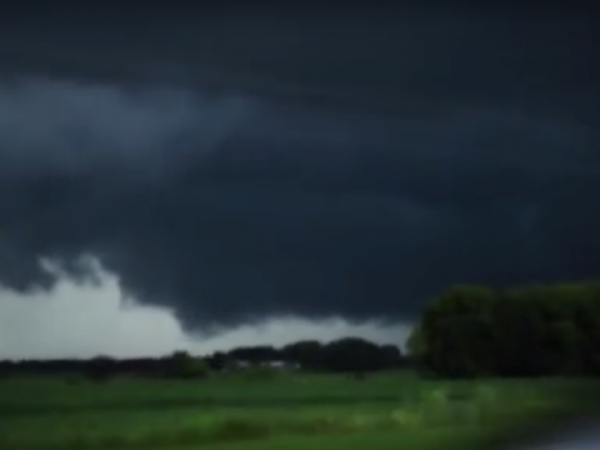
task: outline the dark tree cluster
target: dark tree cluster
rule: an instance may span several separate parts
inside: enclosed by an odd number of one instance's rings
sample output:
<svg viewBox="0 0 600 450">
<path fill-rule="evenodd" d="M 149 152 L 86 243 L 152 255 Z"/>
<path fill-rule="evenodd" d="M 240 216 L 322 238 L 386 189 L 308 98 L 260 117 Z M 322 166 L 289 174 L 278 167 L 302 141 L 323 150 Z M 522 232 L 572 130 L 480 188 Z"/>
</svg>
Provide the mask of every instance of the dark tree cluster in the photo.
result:
<svg viewBox="0 0 600 450">
<path fill-rule="evenodd" d="M 306 370 L 332 372 L 367 372 L 398 368 L 403 366 L 404 359 L 399 348 L 393 345 L 379 345 L 364 339 L 356 337 L 347 337 L 327 343 L 311 340 L 300 341 L 278 348 L 267 346 L 244 347 L 236 348 L 226 353 L 220 352 L 210 356 L 207 360 L 211 367 L 217 370 L 237 361 L 243 361 L 253 365 L 258 365 L 281 362 L 293 365 Z"/>
<path fill-rule="evenodd" d="M 476 377 L 485 376 L 508 377 L 565 376 L 600 376 L 600 282 L 595 282 L 548 285 L 534 285 L 508 289 L 496 290 L 480 286 L 454 286 L 435 299 L 425 310 L 408 343 L 411 356 L 421 371 L 430 375 L 444 377 Z"/>
<path fill-rule="evenodd" d="M 195 357 L 182 350 L 161 358 L 146 358 L 118 359 L 102 356 L 84 360 L 38 360 L 0 361 L 0 376 L 31 375 L 49 375 L 54 376 L 81 375 L 90 380 L 100 382 L 119 376 L 133 376 L 159 378 L 199 379 L 209 374 L 240 367 L 284 367 L 312 371 L 362 373 L 401 367 L 404 361 L 401 352 L 396 346 L 390 345 L 381 346 L 360 338 L 348 337 L 325 344 L 315 341 L 301 341 L 279 348 L 268 346 L 241 347 L 203 357 Z"/>
<path fill-rule="evenodd" d="M 104 356 L 100 356 L 89 359 L 22 360 L 12 360 L 0 361 L 0 376 L 26 376 L 31 375 L 40 376 L 81 376 L 92 381 L 100 382 L 109 380 L 118 376 L 132 376 L 158 378 L 188 378 L 206 376 L 207 366 L 201 358 L 195 358 L 185 352 L 179 351 L 171 355 L 159 358 L 141 358 L 119 359 Z"/>
</svg>

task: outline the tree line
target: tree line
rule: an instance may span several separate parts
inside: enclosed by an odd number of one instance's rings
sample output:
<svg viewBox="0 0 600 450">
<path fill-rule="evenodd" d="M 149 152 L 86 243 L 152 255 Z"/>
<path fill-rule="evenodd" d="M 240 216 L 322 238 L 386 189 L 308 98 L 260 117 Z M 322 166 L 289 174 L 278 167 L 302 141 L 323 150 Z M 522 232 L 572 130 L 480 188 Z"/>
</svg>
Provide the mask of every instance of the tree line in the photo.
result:
<svg viewBox="0 0 600 450">
<path fill-rule="evenodd" d="M 0 361 L 0 376 L 21 375 L 49 375 L 82 374 L 91 379 L 100 381 L 122 375 L 129 375 L 160 378 L 200 378 L 210 373 L 256 368 L 291 369 L 309 371 L 362 373 L 399 368 L 405 364 L 405 359 L 397 345 L 380 345 L 358 337 L 347 337 L 327 343 L 311 340 L 300 341 L 278 348 L 271 346 L 250 346 L 234 348 L 228 351 L 223 351 L 200 357 L 193 356 L 184 351 L 177 351 L 170 355 L 158 358 L 134 358 L 120 359 L 101 356 L 85 360 L 75 359 Z"/>
<path fill-rule="evenodd" d="M 445 291 L 426 307 L 408 342 L 409 351 L 419 371 L 426 375 L 448 378 L 477 377 L 488 377 L 595 376 L 600 375 L 600 282 L 582 282 L 566 284 L 525 286 L 507 289 L 493 289 L 483 286 L 455 286 Z"/>
</svg>

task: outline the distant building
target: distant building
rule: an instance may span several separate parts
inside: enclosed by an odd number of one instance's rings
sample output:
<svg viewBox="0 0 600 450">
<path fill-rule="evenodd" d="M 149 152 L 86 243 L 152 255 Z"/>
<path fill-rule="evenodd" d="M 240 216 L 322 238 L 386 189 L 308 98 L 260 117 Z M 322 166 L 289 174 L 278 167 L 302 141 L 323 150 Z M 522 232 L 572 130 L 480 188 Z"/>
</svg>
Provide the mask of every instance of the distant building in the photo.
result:
<svg viewBox="0 0 600 450">
<path fill-rule="evenodd" d="M 296 362 L 292 361 L 279 360 L 277 361 L 272 361 L 265 363 L 269 367 L 285 369 L 290 370 L 296 370 L 300 369 L 300 364 Z"/>
<path fill-rule="evenodd" d="M 238 369 L 252 367 L 252 366 L 261 367 L 269 367 L 284 370 L 297 370 L 301 368 L 300 364 L 292 361 L 278 360 L 271 361 L 267 361 L 256 364 L 246 360 L 231 360 L 230 363 L 230 368 Z"/>
</svg>

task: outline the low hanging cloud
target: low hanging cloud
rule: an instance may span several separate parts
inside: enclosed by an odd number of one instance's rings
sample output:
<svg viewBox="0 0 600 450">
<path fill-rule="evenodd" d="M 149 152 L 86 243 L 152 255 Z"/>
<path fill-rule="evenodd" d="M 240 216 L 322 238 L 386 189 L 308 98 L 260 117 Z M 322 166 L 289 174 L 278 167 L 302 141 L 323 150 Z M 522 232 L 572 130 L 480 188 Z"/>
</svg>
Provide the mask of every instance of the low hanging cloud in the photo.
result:
<svg viewBox="0 0 600 450">
<path fill-rule="evenodd" d="M 202 355 L 235 347 L 253 345 L 283 345 L 305 339 L 315 339 L 325 342 L 347 336 L 361 336 L 375 342 L 401 344 L 406 340 L 410 327 L 403 326 L 382 327 L 376 323 L 350 324 L 338 318 L 309 321 L 294 317 L 278 318 L 251 325 L 244 325 L 212 334 L 198 330 L 191 334 L 185 332 L 169 308 L 143 305 L 124 300 L 117 277 L 105 271 L 95 258 L 84 258 L 79 261 L 93 277 L 85 281 L 76 281 L 48 260 L 42 263 L 44 270 L 60 280 L 49 290 L 22 294 L 0 288 L 0 357 L 10 359 L 49 358 L 87 358 L 98 355 L 118 357 L 162 356 L 176 350 L 183 350 Z"/>
<path fill-rule="evenodd" d="M 454 282 L 501 284 L 597 277 L 600 176 L 598 119 L 593 113 L 600 97 L 589 41 L 597 38 L 584 15 L 565 15 L 562 29 L 552 14 L 537 23 L 535 34 L 515 18 L 511 35 L 500 20 L 442 12 L 412 13 L 422 26 L 398 28 L 381 16 L 352 16 L 341 21 L 320 54 L 312 39 L 272 18 L 257 22 L 222 19 L 222 28 L 172 27 L 162 47 L 125 40 L 118 46 L 102 40 L 93 30 L 80 36 L 81 48 L 49 34 L 46 55 L 33 54 L 21 31 L 11 42 L 10 79 L 0 86 L 0 280 L 7 290 L 50 289 L 59 278 L 42 269 L 39 258 L 48 258 L 83 280 L 90 272 L 76 262 L 82 254 L 92 254 L 117 280 L 121 292 L 141 305 L 168 308 L 186 331 L 259 323 L 272 317 L 341 318 L 356 322 L 404 323 L 414 319 L 430 296 Z M 324 19 L 307 16 L 301 19 L 318 34 L 335 26 Z M 103 50 L 97 61 L 82 49 L 86 45 Z M 295 48 L 284 52 L 274 36 Z M 240 37 L 226 33 L 235 23 Z M 373 33 L 355 34 L 361 24 Z"/>
</svg>

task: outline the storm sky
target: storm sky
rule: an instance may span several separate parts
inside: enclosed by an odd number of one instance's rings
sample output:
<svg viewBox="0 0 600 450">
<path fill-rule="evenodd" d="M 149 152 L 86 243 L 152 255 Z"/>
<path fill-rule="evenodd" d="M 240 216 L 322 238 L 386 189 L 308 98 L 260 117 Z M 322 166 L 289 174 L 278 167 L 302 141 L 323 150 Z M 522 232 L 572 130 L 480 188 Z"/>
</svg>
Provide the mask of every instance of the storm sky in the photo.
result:
<svg viewBox="0 0 600 450">
<path fill-rule="evenodd" d="M 181 333 L 224 330 L 284 317 L 308 321 L 330 320 L 395 325 L 411 323 L 429 298 L 453 283 L 485 283 L 495 286 L 536 281 L 558 281 L 597 277 L 600 258 L 600 78 L 598 17 L 580 8 L 475 9 L 431 8 L 218 8 L 181 11 L 127 10 L 13 12 L 0 18 L 0 306 L 19 309 L 25 325 L 43 301 L 57 301 L 57 282 L 109 277 L 116 292 L 138 305 L 170 312 Z M 63 305 L 67 322 L 71 308 L 89 312 L 93 306 Z M 63 266 L 60 271 L 45 269 L 42 259 Z"/>
</svg>

